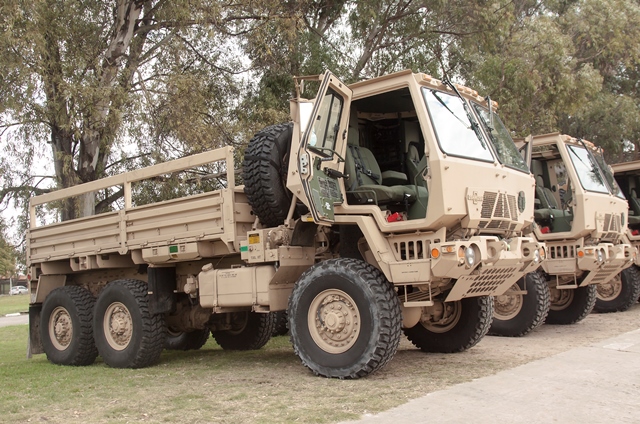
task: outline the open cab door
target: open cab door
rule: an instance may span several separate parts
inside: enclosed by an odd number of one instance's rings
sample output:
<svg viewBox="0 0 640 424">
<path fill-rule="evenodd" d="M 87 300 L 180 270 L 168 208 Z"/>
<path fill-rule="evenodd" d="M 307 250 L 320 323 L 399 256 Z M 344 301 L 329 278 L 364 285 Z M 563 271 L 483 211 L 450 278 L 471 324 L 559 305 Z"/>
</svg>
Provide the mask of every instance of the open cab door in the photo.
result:
<svg viewBox="0 0 640 424">
<path fill-rule="evenodd" d="M 339 171 L 340 163 L 345 161 L 340 153 L 346 150 L 349 114 L 352 91 L 330 72 L 326 71 L 322 76 L 320 87 L 311 112 L 306 114 L 300 109 L 300 119 L 302 135 L 298 153 L 298 161 L 297 166 L 307 203 L 314 222 L 320 224 L 329 224 L 334 222 L 334 204 L 340 204 L 345 200 L 337 179 L 345 176 Z"/>
</svg>

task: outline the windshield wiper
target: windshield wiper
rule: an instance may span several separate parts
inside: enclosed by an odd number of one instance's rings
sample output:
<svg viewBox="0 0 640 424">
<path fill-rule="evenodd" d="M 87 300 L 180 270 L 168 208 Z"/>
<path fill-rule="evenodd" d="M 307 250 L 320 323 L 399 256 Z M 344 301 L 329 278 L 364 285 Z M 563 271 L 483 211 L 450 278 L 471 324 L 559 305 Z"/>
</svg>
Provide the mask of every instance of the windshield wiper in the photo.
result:
<svg viewBox="0 0 640 424">
<path fill-rule="evenodd" d="M 453 83 L 446 77 L 442 82 L 447 86 L 451 88 L 461 100 L 471 128 L 474 132 L 479 140 L 482 147 L 487 150 L 482 133 L 478 124 L 468 106 L 467 102 L 457 89 Z"/>
<path fill-rule="evenodd" d="M 494 130 L 493 125 L 492 127 L 493 121 L 493 111 L 490 97 L 488 94 L 485 98 L 488 104 L 489 114 L 489 123 L 485 123 L 490 133 Z"/>
<path fill-rule="evenodd" d="M 433 91 L 432 94 L 444 108 L 452 114 L 458 121 L 462 123 L 465 128 L 469 128 L 466 122 L 465 122 L 450 109 L 443 100 L 439 97 L 435 91 Z"/>
</svg>

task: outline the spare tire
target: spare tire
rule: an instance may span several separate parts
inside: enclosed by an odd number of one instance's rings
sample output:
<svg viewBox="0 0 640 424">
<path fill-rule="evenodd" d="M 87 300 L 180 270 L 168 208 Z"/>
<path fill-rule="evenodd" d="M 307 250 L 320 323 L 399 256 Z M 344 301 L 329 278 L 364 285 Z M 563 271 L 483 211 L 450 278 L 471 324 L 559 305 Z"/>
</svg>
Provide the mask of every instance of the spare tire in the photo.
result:
<svg viewBox="0 0 640 424">
<path fill-rule="evenodd" d="M 245 152 L 243 167 L 243 178 L 245 186 L 244 190 L 253 211 L 258 217 L 263 225 L 267 227 L 275 227 L 284 223 L 290 207 L 292 195 L 286 187 L 286 178 L 288 171 L 288 160 L 293 130 L 293 123 L 286 123 L 267 127 L 259 132 L 251 139 Z"/>
</svg>

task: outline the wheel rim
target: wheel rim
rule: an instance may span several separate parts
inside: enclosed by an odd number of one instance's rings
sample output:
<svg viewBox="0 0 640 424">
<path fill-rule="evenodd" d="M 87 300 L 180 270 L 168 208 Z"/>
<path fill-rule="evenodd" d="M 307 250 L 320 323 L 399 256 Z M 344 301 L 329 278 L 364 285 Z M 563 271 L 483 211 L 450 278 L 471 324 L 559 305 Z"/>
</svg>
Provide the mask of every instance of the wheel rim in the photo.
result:
<svg viewBox="0 0 640 424">
<path fill-rule="evenodd" d="M 129 311 L 125 305 L 119 302 L 113 302 L 107 309 L 104 316 L 103 325 L 105 337 L 110 347 L 116 350 L 124 350 L 129 344 L 132 338 L 133 330 L 133 323 L 131 315 Z"/>
<path fill-rule="evenodd" d="M 609 281 L 605 283 L 597 284 L 597 298 L 604 301 L 609 301 L 617 298 L 621 294 L 622 290 L 622 281 L 619 273 L 613 278 Z"/>
<path fill-rule="evenodd" d="M 51 342 L 56 349 L 62 351 L 68 348 L 71 342 L 73 334 L 73 326 L 70 314 L 64 307 L 58 306 L 52 312 L 49 319 L 49 334 Z"/>
<path fill-rule="evenodd" d="M 428 330 L 434 333 L 445 333 L 453 329 L 458 323 L 460 319 L 462 310 L 460 301 L 456 301 L 454 302 L 439 302 L 435 304 L 434 313 L 426 315 L 423 314 L 423 319 L 428 317 L 428 320 L 422 321 L 421 324 Z"/>
<path fill-rule="evenodd" d="M 174 330 L 173 328 L 169 327 L 168 326 L 166 330 L 167 332 L 167 336 L 170 337 L 177 337 L 181 336 L 184 332 L 179 330 Z"/>
<path fill-rule="evenodd" d="M 563 290 L 555 289 L 550 290 L 551 299 L 550 306 L 550 310 L 558 311 L 566 309 L 572 302 L 575 294 L 575 289 L 567 289 Z"/>
<path fill-rule="evenodd" d="M 311 303 L 308 313 L 308 327 L 312 338 L 319 348 L 329 353 L 336 354 L 347 352 L 357 341 L 361 325 L 361 320 L 358 308 L 353 299 L 345 292 L 335 289 L 328 289 L 318 294 Z"/>
<path fill-rule="evenodd" d="M 238 312 L 232 314 L 232 321 L 231 328 L 227 332 L 233 335 L 238 335 L 242 333 L 246 328 L 248 324 L 249 320 L 249 312 Z"/>
<path fill-rule="evenodd" d="M 510 295 L 508 292 L 502 295 L 494 297 L 494 318 L 501 320 L 510 320 L 517 316 L 522 309 L 523 303 L 523 295 L 519 294 Z M 521 290 L 516 283 L 510 288 L 513 290 Z"/>
</svg>

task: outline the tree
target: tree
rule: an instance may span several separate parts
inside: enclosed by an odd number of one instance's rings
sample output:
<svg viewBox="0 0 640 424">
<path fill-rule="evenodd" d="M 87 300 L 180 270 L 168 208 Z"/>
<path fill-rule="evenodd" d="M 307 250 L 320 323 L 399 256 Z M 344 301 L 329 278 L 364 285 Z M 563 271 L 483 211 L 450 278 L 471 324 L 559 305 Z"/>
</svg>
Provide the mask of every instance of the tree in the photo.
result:
<svg viewBox="0 0 640 424">
<path fill-rule="evenodd" d="M 9 277 L 13 277 L 16 273 L 16 262 L 17 254 L 15 248 L 7 241 L 4 221 L 0 221 L 0 276 Z"/>
<path fill-rule="evenodd" d="M 242 65 L 233 60 L 234 50 L 225 35 L 234 30 L 247 31 L 251 24 L 265 19 L 250 8 L 228 6 L 222 13 L 220 4 L 203 1 L 127 0 L 98 1 L 36 0 L 29 2 L 6 0 L 1 8 L 0 27 L 0 128 L 15 155 L 3 159 L 3 198 L 67 187 L 96 179 L 131 166 L 132 157 L 120 154 L 118 145 L 138 141 L 138 151 L 131 155 L 138 165 L 162 158 L 164 152 L 196 151 L 233 142 L 226 120 L 236 104 L 229 101 L 237 92 L 237 82 L 233 76 L 242 71 Z M 94 213 L 96 201 L 117 199 L 122 193 L 115 190 L 100 200 L 91 194 L 80 199 L 71 199 L 62 205 L 61 218 L 65 220 Z M 36 179 L 32 172 L 33 155 L 45 143 L 50 146 L 54 175 Z M 19 170 L 10 166 L 14 161 L 23 163 Z M 47 183 L 46 178 L 54 179 L 54 184 Z"/>
</svg>

